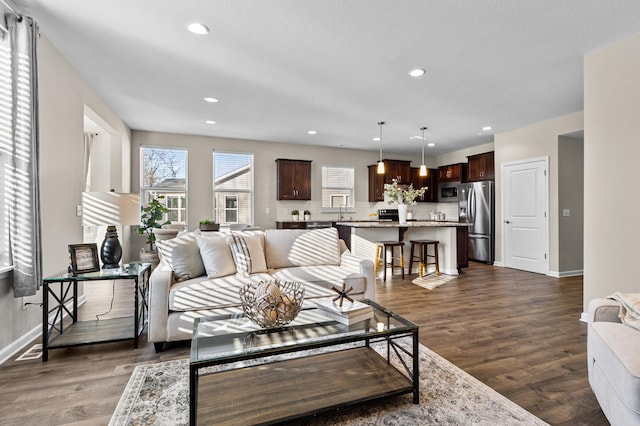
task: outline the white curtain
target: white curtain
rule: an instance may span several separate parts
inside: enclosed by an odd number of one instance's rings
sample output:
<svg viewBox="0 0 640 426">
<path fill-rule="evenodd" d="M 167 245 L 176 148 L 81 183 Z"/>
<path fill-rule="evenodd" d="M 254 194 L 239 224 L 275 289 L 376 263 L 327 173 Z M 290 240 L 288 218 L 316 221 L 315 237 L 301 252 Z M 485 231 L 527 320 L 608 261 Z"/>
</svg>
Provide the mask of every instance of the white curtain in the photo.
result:
<svg viewBox="0 0 640 426">
<path fill-rule="evenodd" d="M 42 275 L 40 217 L 39 176 L 38 94 L 36 44 L 38 33 L 38 26 L 30 17 L 7 14 L 6 19 L 10 40 L 11 72 L 11 99 L 6 101 L 11 102 L 10 132 L 10 166 L 5 189 L 8 197 L 9 235 L 9 247 L 11 260 L 13 267 L 13 283 L 14 297 L 30 296 L 35 294 L 40 287 Z"/>
</svg>

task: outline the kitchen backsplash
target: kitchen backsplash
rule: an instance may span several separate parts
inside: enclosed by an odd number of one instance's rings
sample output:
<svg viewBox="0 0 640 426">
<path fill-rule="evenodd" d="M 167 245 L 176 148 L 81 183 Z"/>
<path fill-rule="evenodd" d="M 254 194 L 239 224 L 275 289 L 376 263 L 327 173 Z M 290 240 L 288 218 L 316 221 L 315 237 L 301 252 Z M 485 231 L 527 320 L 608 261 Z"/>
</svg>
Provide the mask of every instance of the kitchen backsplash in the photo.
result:
<svg viewBox="0 0 640 426">
<path fill-rule="evenodd" d="M 291 210 L 295 209 L 299 211 L 301 221 L 303 217 L 304 210 L 309 210 L 311 213 L 311 220 L 324 221 L 334 221 L 338 219 L 339 211 L 322 211 L 321 202 L 308 201 L 299 203 L 288 201 L 281 202 L 276 202 L 276 221 L 291 221 Z M 414 206 L 410 206 L 409 211 L 413 213 L 413 218 L 419 220 L 430 220 L 430 212 L 441 212 L 445 214 L 445 220 L 458 221 L 458 204 L 453 202 L 446 203 L 419 203 Z M 377 220 L 377 211 L 380 209 L 393 209 L 398 207 L 394 204 L 362 202 L 356 204 L 354 208 L 342 211 L 342 218 L 345 220 Z"/>
</svg>

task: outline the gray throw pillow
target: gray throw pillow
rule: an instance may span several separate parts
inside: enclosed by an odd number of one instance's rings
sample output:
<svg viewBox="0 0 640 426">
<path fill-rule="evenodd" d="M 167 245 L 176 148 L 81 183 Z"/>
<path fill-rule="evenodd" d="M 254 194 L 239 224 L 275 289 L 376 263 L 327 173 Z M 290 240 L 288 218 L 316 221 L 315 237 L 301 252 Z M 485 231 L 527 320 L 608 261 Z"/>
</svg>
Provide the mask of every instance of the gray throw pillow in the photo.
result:
<svg viewBox="0 0 640 426">
<path fill-rule="evenodd" d="M 156 246 L 162 258 L 166 260 L 173 271 L 176 281 L 183 281 L 201 276 L 205 274 L 205 268 L 201 257 L 198 243 L 195 236 L 191 234 L 188 234 L 171 239 L 156 242 Z"/>
</svg>

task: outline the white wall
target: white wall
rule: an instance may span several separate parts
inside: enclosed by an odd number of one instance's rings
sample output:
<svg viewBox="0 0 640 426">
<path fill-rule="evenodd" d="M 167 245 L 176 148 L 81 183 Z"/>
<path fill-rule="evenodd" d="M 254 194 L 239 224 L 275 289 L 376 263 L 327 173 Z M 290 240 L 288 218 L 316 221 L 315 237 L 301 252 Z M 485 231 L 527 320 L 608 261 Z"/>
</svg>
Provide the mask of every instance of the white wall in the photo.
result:
<svg viewBox="0 0 640 426">
<path fill-rule="evenodd" d="M 451 164 L 462 163 L 468 163 L 467 157 L 472 155 L 484 153 L 494 151 L 494 143 L 488 143 L 469 148 L 445 154 L 441 155 L 437 157 L 437 162 L 438 166 L 442 166 Z"/>
<path fill-rule="evenodd" d="M 584 195 L 584 140 L 561 136 L 558 139 L 559 157 L 558 165 L 559 201 L 558 209 L 559 235 L 559 270 L 560 276 L 581 275 L 584 267 L 583 261 Z M 569 216 L 564 216 L 564 210 L 568 210 Z"/>
<path fill-rule="evenodd" d="M 83 242 L 80 218 L 76 216 L 76 205 L 81 204 L 81 193 L 84 189 L 83 168 L 83 155 L 84 109 L 86 104 L 98 114 L 123 136 L 123 151 L 128 153 L 130 149 L 130 132 L 126 125 L 119 119 L 43 34 L 38 41 L 38 49 L 40 112 L 40 153 L 43 271 L 46 276 L 66 269 L 68 263 L 67 244 Z M 14 299 L 10 281 L 2 280 L 0 286 L 0 360 L 12 349 L 19 338 L 39 329 L 43 311 L 35 304 L 23 310 L 23 302 L 41 303 L 42 291 L 32 297 Z"/>
<path fill-rule="evenodd" d="M 501 168 L 504 163 L 533 158 L 549 157 L 549 168 L 548 173 L 550 197 L 548 217 L 550 221 L 549 242 L 549 259 L 550 275 L 559 276 L 558 197 L 558 136 L 582 130 L 584 125 L 582 111 L 551 119 L 522 128 L 494 135 L 496 178 L 496 184 L 495 188 L 496 196 L 496 262 L 503 263 L 502 230 L 502 202 L 501 197 L 502 185 Z"/>
<path fill-rule="evenodd" d="M 640 203 L 634 184 L 638 179 L 638 165 L 640 154 L 640 33 L 630 37 L 585 56 L 584 66 L 585 96 L 585 128 L 584 151 L 585 173 L 585 208 L 584 297 L 585 311 L 589 300 L 598 297 L 605 297 L 616 291 L 640 293 L 640 282 L 637 269 L 640 237 L 640 229 L 635 223 Z"/>
</svg>

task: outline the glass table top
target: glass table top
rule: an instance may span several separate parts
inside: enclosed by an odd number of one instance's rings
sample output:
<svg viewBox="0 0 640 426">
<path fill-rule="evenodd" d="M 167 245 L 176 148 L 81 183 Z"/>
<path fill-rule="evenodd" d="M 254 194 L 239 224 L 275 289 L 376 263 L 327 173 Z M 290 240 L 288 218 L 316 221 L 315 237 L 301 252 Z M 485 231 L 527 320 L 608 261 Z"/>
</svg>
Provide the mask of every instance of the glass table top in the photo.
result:
<svg viewBox="0 0 640 426">
<path fill-rule="evenodd" d="M 51 276 L 44 277 L 43 279 L 48 282 L 63 281 L 67 281 L 74 279 L 81 281 L 98 280 L 102 280 L 115 277 L 122 278 L 134 278 L 139 276 L 145 272 L 151 267 L 151 263 L 141 262 L 131 262 L 133 263 L 124 264 L 121 268 L 103 269 L 95 272 L 81 273 L 74 275 L 72 273 L 65 271 L 60 272 Z"/>
<path fill-rule="evenodd" d="M 190 364 L 223 362 L 244 358 L 267 355 L 271 352 L 295 351 L 298 347 L 314 347 L 383 336 L 413 331 L 417 329 L 416 325 L 372 301 L 366 300 L 362 301 L 373 307 L 373 314 L 371 318 L 347 325 L 334 319 L 322 309 L 317 308 L 313 302 L 306 300 L 304 307 L 291 323 L 283 327 L 268 329 L 263 329 L 242 314 L 200 318 L 196 319 L 191 347 Z"/>
</svg>

